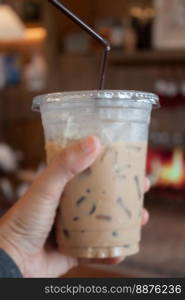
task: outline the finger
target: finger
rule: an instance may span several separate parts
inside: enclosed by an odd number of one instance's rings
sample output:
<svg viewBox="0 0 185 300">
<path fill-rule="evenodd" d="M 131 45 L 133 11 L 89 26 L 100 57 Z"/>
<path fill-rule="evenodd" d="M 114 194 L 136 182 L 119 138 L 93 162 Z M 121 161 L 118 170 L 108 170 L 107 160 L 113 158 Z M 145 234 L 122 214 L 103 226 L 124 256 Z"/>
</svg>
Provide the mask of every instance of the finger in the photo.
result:
<svg viewBox="0 0 185 300">
<path fill-rule="evenodd" d="M 71 269 L 77 266 L 78 266 L 78 260 L 75 258 L 66 256 L 62 254 L 57 251 L 52 251 L 51 253 L 47 253 L 46 255 L 47 273 L 47 277 L 57 277 L 61 276 L 65 274 Z"/>
<path fill-rule="evenodd" d="M 45 206 L 47 202 L 52 203 L 55 207 L 58 206 L 61 194 L 67 182 L 72 179 L 75 175 L 81 172 L 90 166 L 95 160 L 100 151 L 101 146 L 99 140 L 95 137 L 88 137 L 80 142 L 62 151 L 51 164 L 35 182 L 29 190 L 24 197 L 25 197 L 32 203 L 43 203 Z"/>
<path fill-rule="evenodd" d="M 149 178 L 145 177 L 144 187 L 145 191 L 145 192 L 149 191 L 151 184 Z"/>
<path fill-rule="evenodd" d="M 143 209 L 142 216 L 142 225 L 146 225 L 148 223 L 149 219 L 149 212 L 145 209 Z"/>
<path fill-rule="evenodd" d="M 122 257 L 111 258 L 107 258 L 99 259 L 100 258 L 94 259 L 79 259 L 79 263 L 80 265 L 93 264 L 107 264 L 109 265 L 122 263 L 121 262 L 126 258 L 122 256 Z"/>
</svg>

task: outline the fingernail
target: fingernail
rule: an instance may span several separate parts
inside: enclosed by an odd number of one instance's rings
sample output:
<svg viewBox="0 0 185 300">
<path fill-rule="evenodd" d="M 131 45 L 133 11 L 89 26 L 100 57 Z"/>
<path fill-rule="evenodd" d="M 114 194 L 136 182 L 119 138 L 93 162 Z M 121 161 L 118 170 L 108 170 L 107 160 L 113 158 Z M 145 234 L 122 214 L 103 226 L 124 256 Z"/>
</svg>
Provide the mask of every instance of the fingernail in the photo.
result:
<svg viewBox="0 0 185 300">
<path fill-rule="evenodd" d="M 146 190 L 149 190 L 151 185 L 151 182 L 149 178 L 147 177 L 146 176 L 145 186 Z"/>
<path fill-rule="evenodd" d="M 89 137 L 87 138 L 81 142 L 80 146 L 83 152 L 88 154 L 92 153 L 95 149 L 95 145 L 93 137 Z"/>
<path fill-rule="evenodd" d="M 147 223 L 149 219 L 149 214 L 147 210 L 145 209 L 143 210 L 142 223 L 143 225 L 147 224 Z"/>
</svg>

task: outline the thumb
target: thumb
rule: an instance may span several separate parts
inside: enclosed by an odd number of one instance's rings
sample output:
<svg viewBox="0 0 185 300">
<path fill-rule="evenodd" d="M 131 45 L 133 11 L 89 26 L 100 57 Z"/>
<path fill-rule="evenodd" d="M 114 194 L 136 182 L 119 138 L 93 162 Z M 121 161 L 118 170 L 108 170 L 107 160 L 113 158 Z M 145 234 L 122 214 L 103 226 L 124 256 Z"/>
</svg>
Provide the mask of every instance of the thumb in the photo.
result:
<svg viewBox="0 0 185 300">
<path fill-rule="evenodd" d="M 10 223 L 15 223 L 19 228 L 18 232 L 26 234 L 28 232 L 30 236 L 41 237 L 43 241 L 47 236 L 53 224 L 56 213 L 56 210 L 59 204 L 61 195 L 65 186 L 70 179 L 90 166 L 94 162 L 100 151 L 100 141 L 95 137 L 89 137 L 62 151 L 35 181 L 24 196 L 7 212 L 2 219 L 4 225 L 8 219 Z"/>
<path fill-rule="evenodd" d="M 98 155 L 101 147 L 98 138 L 94 137 L 87 137 L 87 138 L 70 147 L 63 150 L 52 162 L 43 173 L 33 184 L 24 197 L 28 198 L 26 202 L 43 204 L 44 205 L 49 202 L 52 203 L 53 207 L 57 207 L 60 199 L 61 194 L 64 188 L 68 181 L 72 179 L 75 175 L 83 171 L 87 168 L 94 162 Z"/>
</svg>

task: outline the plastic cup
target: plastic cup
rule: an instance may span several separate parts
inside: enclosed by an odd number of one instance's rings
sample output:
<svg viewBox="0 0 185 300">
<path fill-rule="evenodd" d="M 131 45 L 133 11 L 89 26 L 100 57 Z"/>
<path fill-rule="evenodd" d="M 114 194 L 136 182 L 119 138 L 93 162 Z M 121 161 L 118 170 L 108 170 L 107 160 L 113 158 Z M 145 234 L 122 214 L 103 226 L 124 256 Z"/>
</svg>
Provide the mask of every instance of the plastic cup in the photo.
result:
<svg viewBox="0 0 185 300">
<path fill-rule="evenodd" d="M 60 152 L 71 144 L 87 136 L 94 135 L 100 139 L 102 146 L 102 151 L 93 165 L 70 181 L 67 185 L 62 196 L 56 223 L 56 236 L 59 249 L 64 253 L 75 257 L 94 258 L 104 258 L 133 255 L 139 251 L 139 245 L 141 237 L 141 223 L 143 203 L 145 167 L 149 124 L 153 105 L 158 107 L 158 98 L 155 94 L 135 91 L 88 91 L 59 93 L 43 95 L 35 98 L 33 104 L 33 110 L 40 110 L 44 129 L 48 164 Z"/>
</svg>

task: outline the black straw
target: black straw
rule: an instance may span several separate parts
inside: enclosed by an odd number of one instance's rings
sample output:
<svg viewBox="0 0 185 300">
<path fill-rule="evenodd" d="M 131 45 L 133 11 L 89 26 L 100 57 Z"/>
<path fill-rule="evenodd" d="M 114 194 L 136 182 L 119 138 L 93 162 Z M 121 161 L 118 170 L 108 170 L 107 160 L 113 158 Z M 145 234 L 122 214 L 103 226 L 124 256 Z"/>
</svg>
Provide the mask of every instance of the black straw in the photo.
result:
<svg viewBox="0 0 185 300">
<path fill-rule="evenodd" d="M 99 88 L 101 91 L 104 87 L 105 79 L 105 74 L 107 62 L 108 54 L 111 49 L 111 47 L 107 40 L 106 40 L 96 32 L 79 18 L 72 12 L 68 9 L 58 0 L 47 0 L 50 2 L 58 9 L 61 11 L 75 23 L 81 27 L 83 29 L 90 35 L 99 42 L 103 45 L 104 49 L 103 57 L 101 65 L 100 74 L 99 84 Z"/>
</svg>

